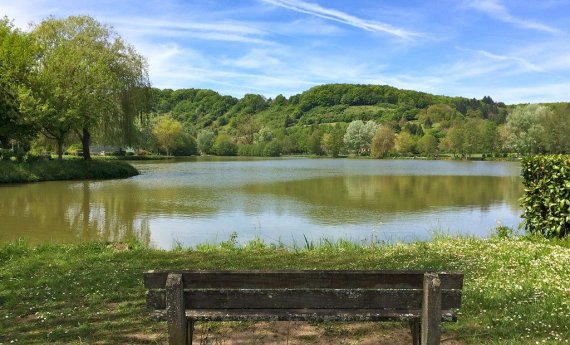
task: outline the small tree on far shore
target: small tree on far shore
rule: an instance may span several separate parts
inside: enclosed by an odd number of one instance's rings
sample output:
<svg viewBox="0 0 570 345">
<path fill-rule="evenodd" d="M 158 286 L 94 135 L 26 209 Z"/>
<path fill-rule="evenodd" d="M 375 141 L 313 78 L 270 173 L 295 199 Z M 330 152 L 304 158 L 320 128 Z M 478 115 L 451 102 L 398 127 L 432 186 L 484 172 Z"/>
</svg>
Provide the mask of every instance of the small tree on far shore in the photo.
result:
<svg viewBox="0 0 570 345">
<path fill-rule="evenodd" d="M 395 133 L 391 127 L 385 126 L 380 126 L 377 130 L 372 140 L 371 147 L 371 158 L 380 158 L 386 156 L 389 152 L 393 150 L 395 146 Z"/>
<path fill-rule="evenodd" d="M 159 146 L 165 150 L 167 155 L 170 155 L 170 150 L 175 147 L 183 143 L 184 135 L 182 124 L 179 121 L 175 120 L 168 116 L 162 116 L 157 119 L 153 129 L 153 133 Z"/>
</svg>

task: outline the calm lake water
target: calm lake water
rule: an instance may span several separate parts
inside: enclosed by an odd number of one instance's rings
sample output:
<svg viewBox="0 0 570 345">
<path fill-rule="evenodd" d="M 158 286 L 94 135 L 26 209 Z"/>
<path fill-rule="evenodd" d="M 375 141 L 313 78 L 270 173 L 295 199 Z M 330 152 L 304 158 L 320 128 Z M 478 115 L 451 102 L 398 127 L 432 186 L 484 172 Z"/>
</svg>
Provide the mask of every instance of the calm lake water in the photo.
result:
<svg viewBox="0 0 570 345">
<path fill-rule="evenodd" d="M 435 233 L 468 234 L 484 237 L 499 223 L 515 227 L 521 222 L 518 200 L 522 194 L 519 163 L 509 162 L 477 162 L 346 159 L 241 159 L 195 158 L 182 161 L 133 163 L 143 174 L 126 180 L 72 182 L 50 182 L 0 187 L 0 242 L 14 241 L 22 237 L 32 243 L 49 242 L 76 242 L 92 240 L 124 240 L 135 237 L 145 243 L 162 248 L 170 248 L 177 244 L 188 245 L 226 240 L 235 232 L 240 243 L 260 237 L 263 241 L 303 246 L 306 240 L 334 239 L 401 241 L 405 242 L 432 237 Z"/>
</svg>

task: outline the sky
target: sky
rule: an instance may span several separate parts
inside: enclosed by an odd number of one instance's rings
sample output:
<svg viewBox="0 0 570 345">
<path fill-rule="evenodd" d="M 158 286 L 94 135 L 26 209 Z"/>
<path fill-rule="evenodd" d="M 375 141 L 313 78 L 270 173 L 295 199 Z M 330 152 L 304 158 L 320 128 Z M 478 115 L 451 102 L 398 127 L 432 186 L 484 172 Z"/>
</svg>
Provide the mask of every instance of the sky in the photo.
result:
<svg viewBox="0 0 570 345">
<path fill-rule="evenodd" d="M 222 94 L 240 97 L 249 92 L 271 97 L 281 94 L 288 96 L 300 93 L 316 85 L 331 83 L 379 84 L 443 95 L 481 98 L 486 95 L 508 104 L 543 102 L 570 101 L 570 0 L 309 0 L 135 0 L 72 0 L 0 0 L 0 16 L 5 15 L 18 27 L 26 31 L 46 17 L 64 18 L 71 15 L 88 15 L 109 26 L 147 58 L 152 86 L 160 88 L 209 88 Z"/>
</svg>

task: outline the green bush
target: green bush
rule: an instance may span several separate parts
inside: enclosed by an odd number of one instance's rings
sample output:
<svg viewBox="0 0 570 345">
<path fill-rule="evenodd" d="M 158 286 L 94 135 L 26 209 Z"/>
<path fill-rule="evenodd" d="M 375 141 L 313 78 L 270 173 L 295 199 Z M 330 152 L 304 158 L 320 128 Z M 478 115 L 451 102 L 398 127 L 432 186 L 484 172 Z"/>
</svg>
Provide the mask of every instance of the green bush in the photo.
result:
<svg viewBox="0 0 570 345">
<path fill-rule="evenodd" d="M 522 160 L 522 174 L 525 194 L 521 201 L 524 211 L 523 216 L 526 230 L 533 234 L 539 234 L 551 238 L 561 238 L 570 234 L 570 155 L 550 155 L 548 156 L 529 156 Z"/>
<path fill-rule="evenodd" d="M 197 155 L 198 153 L 197 145 L 196 141 L 192 136 L 188 135 L 184 135 L 180 144 L 172 149 L 171 154 L 175 156 L 186 156 Z"/>
<path fill-rule="evenodd" d="M 212 149 L 215 154 L 219 156 L 236 156 L 238 151 L 238 149 L 237 145 L 232 142 L 228 139 L 223 139 L 221 140 L 217 140 Z"/>
<path fill-rule="evenodd" d="M 263 156 L 270 157 L 279 157 L 281 154 L 282 150 L 281 146 L 279 142 L 275 140 L 272 141 L 266 144 L 263 150 Z"/>
<path fill-rule="evenodd" d="M 263 156 L 264 144 L 253 144 L 249 145 L 245 144 L 246 145 L 240 145 L 238 148 L 238 155 L 241 156 L 252 156 L 256 157 Z"/>
</svg>

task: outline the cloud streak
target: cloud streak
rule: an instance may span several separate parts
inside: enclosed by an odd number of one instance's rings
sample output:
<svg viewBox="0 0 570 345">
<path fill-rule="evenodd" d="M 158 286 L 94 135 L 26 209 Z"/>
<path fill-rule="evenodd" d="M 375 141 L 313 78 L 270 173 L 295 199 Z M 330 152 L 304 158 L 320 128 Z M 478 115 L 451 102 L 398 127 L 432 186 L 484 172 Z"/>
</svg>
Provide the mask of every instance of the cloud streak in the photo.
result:
<svg viewBox="0 0 570 345">
<path fill-rule="evenodd" d="M 496 19 L 523 28 L 553 34 L 560 34 L 563 32 L 556 28 L 537 22 L 513 16 L 505 6 L 499 2 L 501 0 L 470 0 L 467 4 L 468 7 L 487 14 Z"/>
<path fill-rule="evenodd" d="M 407 40 L 412 40 L 423 35 L 401 28 L 395 27 L 385 23 L 374 21 L 365 20 L 338 10 L 323 7 L 318 4 L 314 3 L 297 0 L 262 0 L 263 2 L 302 13 L 308 14 L 329 20 L 338 22 L 372 32 L 380 32 L 385 33 Z"/>
</svg>

